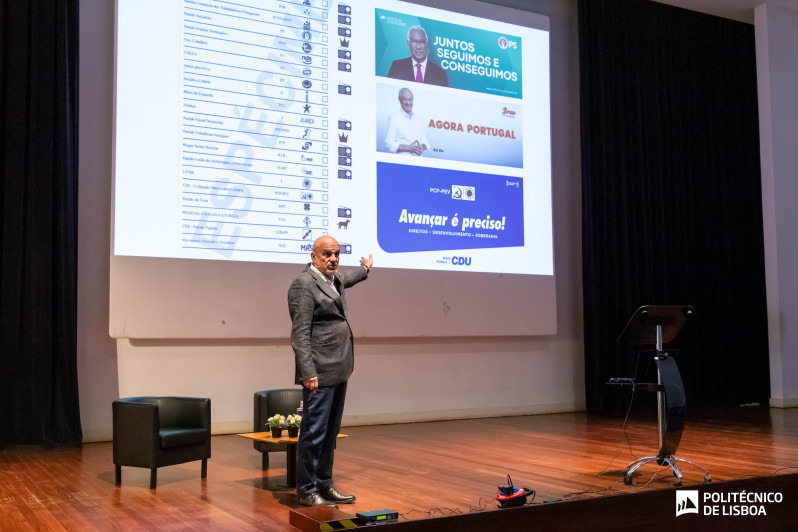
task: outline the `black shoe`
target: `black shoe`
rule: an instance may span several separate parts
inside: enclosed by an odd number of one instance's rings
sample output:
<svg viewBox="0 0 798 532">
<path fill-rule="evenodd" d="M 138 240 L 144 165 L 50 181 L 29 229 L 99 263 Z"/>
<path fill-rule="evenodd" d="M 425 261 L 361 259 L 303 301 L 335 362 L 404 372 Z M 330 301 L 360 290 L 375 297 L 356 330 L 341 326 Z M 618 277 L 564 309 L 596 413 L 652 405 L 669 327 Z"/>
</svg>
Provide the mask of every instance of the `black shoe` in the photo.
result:
<svg viewBox="0 0 798 532">
<path fill-rule="evenodd" d="M 356 498 L 354 495 L 345 495 L 338 492 L 333 486 L 328 489 L 324 490 L 325 489 L 320 490 L 321 496 L 328 501 L 341 504 L 351 504 L 355 502 Z"/>
<path fill-rule="evenodd" d="M 303 497 L 298 497 L 298 502 L 300 506 L 308 507 L 318 505 L 326 505 L 337 509 L 337 505 L 333 502 L 324 499 L 318 492 L 314 492 Z"/>
</svg>

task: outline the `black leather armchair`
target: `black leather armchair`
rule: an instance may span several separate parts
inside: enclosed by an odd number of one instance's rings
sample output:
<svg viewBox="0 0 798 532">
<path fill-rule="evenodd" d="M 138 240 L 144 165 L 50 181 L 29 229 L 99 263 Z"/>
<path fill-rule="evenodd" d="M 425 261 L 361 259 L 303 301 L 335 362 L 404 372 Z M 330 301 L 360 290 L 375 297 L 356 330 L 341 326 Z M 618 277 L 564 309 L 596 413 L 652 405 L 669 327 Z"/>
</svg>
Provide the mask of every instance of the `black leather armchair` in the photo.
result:
<svg viewBox="0 0 798 532">
<path fill-rule="evenodd" d="M 121 466 L 144 467 L 151 469 L 150 489 L 155 489 L 157 481 L 157 468 L 202 459 L 201 478 L 207 478 L 207 460 L 211 455 L 211 433 L 210 398 L 170 397 L 135 397 L 119 399 L 113 402 L 113 461 L 115 465 L 115 483 L 121 485 Z"/>
<path fill-rule="evenodd" d="M 296 414 L 302 400 L 302 389 L 297 387 L 292 389 L 280 389 L 261 391 L 254 393 L 254 417 L 253 432 L 267 432 L 271 429 L 266 425 L 268 418 L 279 413 L 286 416 L 290 414 Z M 254 442 L 254 448 L 262 453 L 262 471 L 269 470 L 269 452 L 286 451 L 286 444 L 276 444 L 261 442 Z"/>
</svg>

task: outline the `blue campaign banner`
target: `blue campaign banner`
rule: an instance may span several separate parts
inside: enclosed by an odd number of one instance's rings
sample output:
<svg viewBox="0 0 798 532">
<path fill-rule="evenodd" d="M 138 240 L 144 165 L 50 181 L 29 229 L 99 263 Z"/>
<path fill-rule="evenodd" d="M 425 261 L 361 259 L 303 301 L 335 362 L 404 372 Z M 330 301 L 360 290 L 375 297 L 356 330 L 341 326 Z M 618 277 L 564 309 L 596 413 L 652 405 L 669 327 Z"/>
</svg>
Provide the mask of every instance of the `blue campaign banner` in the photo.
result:
<svg viewBox="0 0 798 532">
<path fill-rule="evenodd" d="M 384 251 L 392 253 L 424 251 L 518 247 L 524 245 L 523 206 L 523 182 L 521 178 L 461 171 L 377 162 L 377 242 Z"/>
</svg>

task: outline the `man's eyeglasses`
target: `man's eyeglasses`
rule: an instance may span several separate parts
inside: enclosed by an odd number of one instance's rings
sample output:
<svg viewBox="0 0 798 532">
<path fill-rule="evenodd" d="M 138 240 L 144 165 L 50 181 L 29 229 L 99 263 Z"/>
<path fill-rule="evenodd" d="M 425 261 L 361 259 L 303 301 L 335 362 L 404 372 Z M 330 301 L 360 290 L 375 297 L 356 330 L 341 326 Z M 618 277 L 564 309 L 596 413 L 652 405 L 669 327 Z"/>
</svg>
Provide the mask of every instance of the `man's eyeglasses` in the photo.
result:
<svg viewBox="0 0 798 532">
<path fill-rule="evenodd" d="M 413 45 L 425 45 L 427 44 L 427 40 L 420 40 L 410 39 L 409 42 Z"/>
</svg>

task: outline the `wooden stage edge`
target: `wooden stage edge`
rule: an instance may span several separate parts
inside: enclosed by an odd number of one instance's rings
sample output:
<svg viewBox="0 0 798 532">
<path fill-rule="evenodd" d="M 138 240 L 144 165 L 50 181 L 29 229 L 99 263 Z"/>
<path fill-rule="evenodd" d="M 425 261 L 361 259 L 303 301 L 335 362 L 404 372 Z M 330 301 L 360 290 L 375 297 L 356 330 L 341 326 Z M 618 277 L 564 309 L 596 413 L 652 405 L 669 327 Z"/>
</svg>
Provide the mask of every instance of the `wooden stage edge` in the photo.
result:
<svg viewBox="0 0 798 532">
<path fill-rule="evenodd" d="M 793 531 L 798 527 L 798 473 L 648 491 L 629 494 L 568 501 L 531 503 L 519 508 L 506 508 L 493 511 L 381 524 L 378 530 L 386 532 L 459 532 L 495 530 L 508 531 L 539 530 L 543 531 L 610 530 L 678 530 L 725 531 L 734 530 Z M 314 507 L 291 509 L 290 524 L 304 532 L 343 529 L 338 523 L 356 517 L 338 509 Z M 695 490 L 698 496 L 697 513 L 676 514 L 677 490 Z M 362 525 L 353 528 L 359 530 L 373 527 Z"/>
<path fill-rule="evenodd" d="M 690 412 L 676 456 L 702 467 L 680 462 L 684 486 L 675 489 L 672 471 L 652 463 L 639 469 L 629 485 L 623 483 L 623 471 L 633 459 L 657 453 L 656 412 L 634 412 L 624 427 L 622 419 L 574 413 L 351 427 L 344 429 L 350 437 L 338 441 L 335 460 L 335 487 L 340 491 L 357 495 L 355 504 L 339 506 L 340 516 L 385 509 L 399 513 L 399 522 L 379 525 L 386 532 L 616 530 L 795 530 L 798 522 L 798 409 L 739 408 Z M 0 450 L 0 530 L 17 532 L 58 530 L 191 531 L 280 531 L 321 530 L 324 519 L 312 518 L 314 511 L 298 507 L 295 491 L 286 488 L 286 452 L 272 453 L 270 470 L 261 471 L 261 457 L 250 441 L 235 435 L 213 436 L 207 479 L 201 479 L 199 461 L 160 468 L 157 490 L 149 490 L 149 469 L 124 467 L 122 485 L 115 486 L 111 442 L 93 443 L 69 449 L 10 447 Z M 516 486 L 535 489 L 536 497 L 525 507 L 499 509 L 494 497 L 509 475 Z M 697 512 L 676 516 L 677 504 L 687 509 L 695 504 Z M 713 481 L 705 485 L 703 468 L 709 470 Z"/>
</svg>

